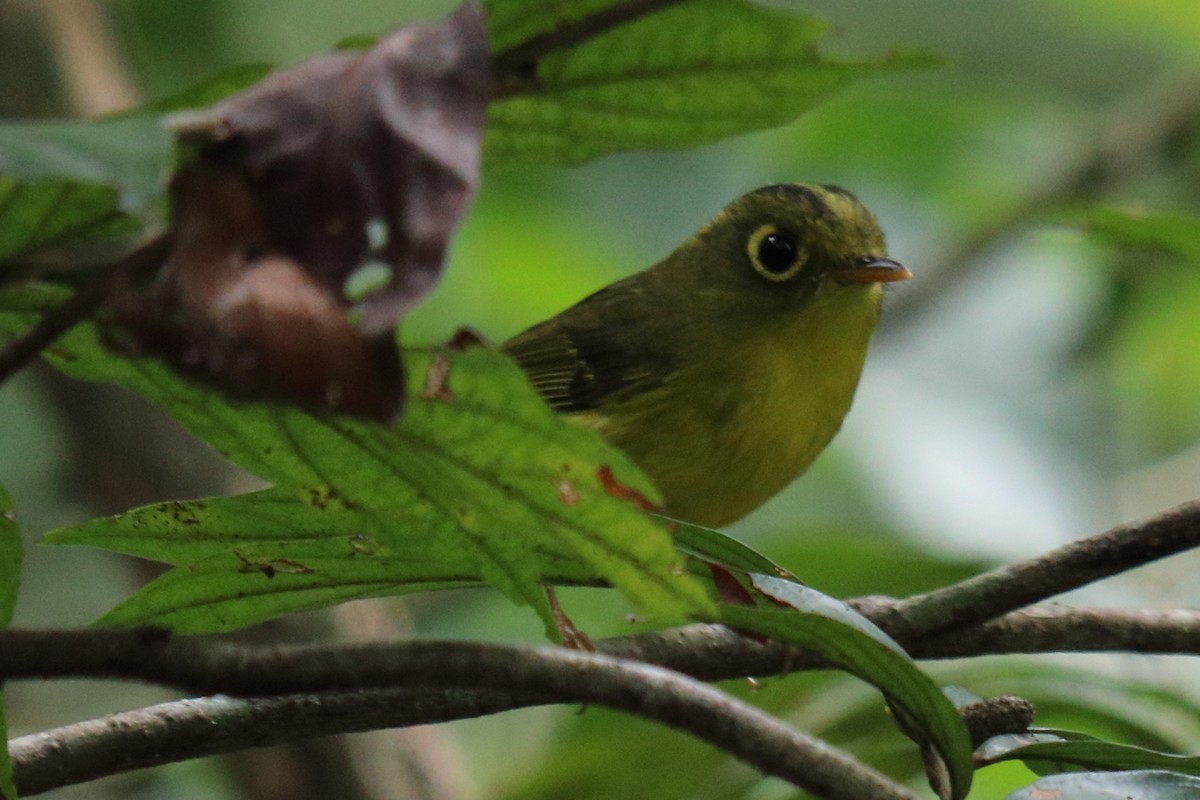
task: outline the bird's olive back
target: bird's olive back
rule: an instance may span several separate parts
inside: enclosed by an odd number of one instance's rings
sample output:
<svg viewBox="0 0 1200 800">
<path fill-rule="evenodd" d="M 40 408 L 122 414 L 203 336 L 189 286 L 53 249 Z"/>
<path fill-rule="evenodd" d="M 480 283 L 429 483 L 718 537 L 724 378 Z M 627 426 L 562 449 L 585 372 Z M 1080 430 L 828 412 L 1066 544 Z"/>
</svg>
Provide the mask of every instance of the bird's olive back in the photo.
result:
<svg viewBox="0 0 1200 800">
<path fill-rule="evenodd" d="M 697 291 L 740 295 L 750 302 L 763 303 L 765 298 L 777 298 L 780 303 L 793 303 L 811 297 L 826 274 L 835 266 L 863 256 L 884 256 L 884 237 L 872 214 L 849 192 L 836 186 L 809 184 L 782 184 L 763 187 L 732 202 L 664 262 L 669 272 L 692 272 L 678 284 L 695 286 Z"/>
</svg>

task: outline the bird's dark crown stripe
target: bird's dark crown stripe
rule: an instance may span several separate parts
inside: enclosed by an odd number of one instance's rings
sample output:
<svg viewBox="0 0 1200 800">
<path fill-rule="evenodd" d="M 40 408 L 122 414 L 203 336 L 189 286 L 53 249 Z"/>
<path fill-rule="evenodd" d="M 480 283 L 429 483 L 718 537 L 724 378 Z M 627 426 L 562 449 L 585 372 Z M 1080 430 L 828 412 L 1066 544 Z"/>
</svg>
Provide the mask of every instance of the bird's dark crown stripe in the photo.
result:
<svg viewBox="0 0 1200 800">
<path fill-rule="evenodd" d="M 816 215 L 826 217 L 833 216 L 827 197 L 822 195 L 834 195 L 845 198 L 859 204 L 857 197 L 850 192 L 838 186 L 825 184 L 820 185 L 816 188 L 801 184 L 776 184 L 759 189 L 754 193 L 768 193 L 783 197 L 788 203 L 802 203 L 808 206 Z"/>
</svg>

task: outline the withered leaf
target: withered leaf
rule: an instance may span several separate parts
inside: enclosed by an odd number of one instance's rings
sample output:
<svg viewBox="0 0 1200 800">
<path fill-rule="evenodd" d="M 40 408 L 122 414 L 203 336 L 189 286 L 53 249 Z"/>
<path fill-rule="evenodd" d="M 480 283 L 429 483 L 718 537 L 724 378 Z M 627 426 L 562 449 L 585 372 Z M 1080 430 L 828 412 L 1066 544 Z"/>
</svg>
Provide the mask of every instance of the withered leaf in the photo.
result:
<svg viewBox="0 0 1200 800">
<path fill-rule="evenodd" d="M 395 336 L 366 337 L 350 323 L 345 303 L 295 260 L 278 251 L 260 249 L 265 236 L 255 200 L 247 184 L 229 172 L 207 170 L 196 167 L 177 177 L 173 190 L 176 206 L 174 247 L 157 290 L 146 298 L 127 294 L 115 303 L 144 345 L 160 353 L 183 372 L 211 380 L 234 394 L 278 396 L 300 403 L 380 417 L 396 413 L 404 386 Z"/>
<path fill-rule="evenodd" d="M 271 75 L 262 83 L 203 112 L 178 116 L 169 121 L 195 155 L 172 184 L 174 249 L 151 293 L 117 302 L 139 343 L 182 367 L 239 392 L 385 418 L 398 411 L 404 391 L 395 334 L 396 322 L 437 283 L 450 236 L 474 193 L 478 180 L 482 131 L 490 89 L 489 54 L 482 10 L 472 1 L 441 22 L 400 28 L 366 52 L 336 52 Z M 347 298 L 346 282 L 363 268 L 384 271 L 381 286 L 361 297 Z"/>
</svg>

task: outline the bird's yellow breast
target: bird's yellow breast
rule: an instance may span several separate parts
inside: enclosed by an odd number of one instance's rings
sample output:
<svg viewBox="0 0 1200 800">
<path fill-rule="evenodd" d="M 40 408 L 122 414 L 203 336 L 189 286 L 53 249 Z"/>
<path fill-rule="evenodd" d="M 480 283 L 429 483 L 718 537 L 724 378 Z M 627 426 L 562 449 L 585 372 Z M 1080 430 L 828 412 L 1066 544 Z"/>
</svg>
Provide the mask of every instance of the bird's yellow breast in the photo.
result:
<svg viewBox="0 0 1200 800">
<path fill-rule="evenodd" d="M 663 494 L 666 514 L 694 523 L 717 528 L 748 514 L 801 474 L 832 439 L 852 402 L 872 331 L 878 318 L 881 290 L 878 285 L 847 287 L 825 285 L 800 313 L 789 314 L 735 331 L 712 331 L 716 337 L 740 336 L 738 347 L 710 347 L 710 357 L 680 368 L 658 387 L 584 416 L 585 421 L 634 458 Z"/>
</svg>

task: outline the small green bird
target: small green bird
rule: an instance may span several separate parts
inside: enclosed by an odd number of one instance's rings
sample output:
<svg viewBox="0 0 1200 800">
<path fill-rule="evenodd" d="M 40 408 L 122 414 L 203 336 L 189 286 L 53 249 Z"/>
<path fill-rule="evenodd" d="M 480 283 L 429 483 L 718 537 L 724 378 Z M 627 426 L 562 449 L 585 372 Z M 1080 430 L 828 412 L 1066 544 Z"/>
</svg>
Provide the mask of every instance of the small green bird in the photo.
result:
<svg viewBox="0 0 1200 800">
<path fill-rule="evenodd" d="M 912 277 L 907 269 L 885 256 L 884 237 L 875 219 L 849 191 L 830 185 L 787 184 L 763 187 L 734 201 L 664 260 L 646 270 L 601 289 L 570 308 L 514 337 L 502 347 L 526 372 L 532 384 L 551 406 L 595 429 L 635 460 L 663 495 L 666 515 L 716 528 L 738 519 L 755 509 L 801 474 L 832 439 L 850 406 L 880 308 L 883 284 Z"/>
</svg>

